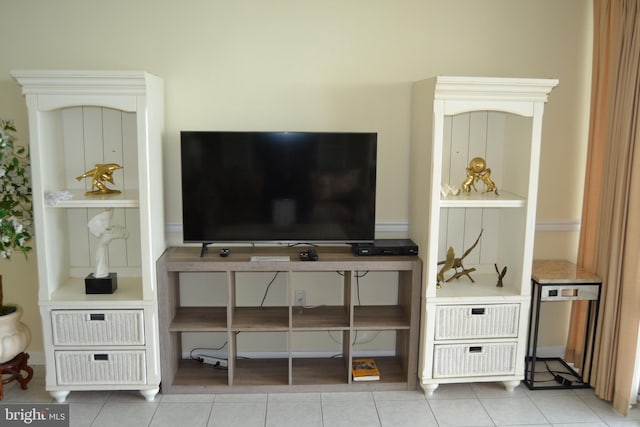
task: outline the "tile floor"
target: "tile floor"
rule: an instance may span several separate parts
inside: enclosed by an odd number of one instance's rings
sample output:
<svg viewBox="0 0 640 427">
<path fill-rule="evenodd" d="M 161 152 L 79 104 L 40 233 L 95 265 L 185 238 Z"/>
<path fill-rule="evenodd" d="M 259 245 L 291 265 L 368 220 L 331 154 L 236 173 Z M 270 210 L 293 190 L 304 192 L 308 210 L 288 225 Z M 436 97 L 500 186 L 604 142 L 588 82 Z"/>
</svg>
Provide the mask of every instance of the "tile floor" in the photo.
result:
<svg viewBox="0 0 640 427">
<path fill-rule="evenodd" d="M 258 426 L 281 427 L 343 427 L 360 426 L 364 427 L 469 426 L 640 426 L 640 408 L 633 408 L 627 417 L 623 417 L 612 409 L 611 405 L 597 398 L 591 389 L 555 390 L 529 390 L 522 384 L 512 393 L 506 392 L 500 384 L 488 383 L 441 385 L 428 400 L 421 391 L 387 392 L 320 393 L 281 394 L 158 395 L 153 403 L 146 402 L 137 392 L 72 392 L 69 396 L 71 426 L 83 427 L 126 426 L 177 427 L 247 427 Z M 27 390 L 21 390 L 16 382 L 5 385 L 5 402 L 52 403 L 52 399 L 44 389 L 44 367 L 34 366 L 35 374 Z"/>
</svg>

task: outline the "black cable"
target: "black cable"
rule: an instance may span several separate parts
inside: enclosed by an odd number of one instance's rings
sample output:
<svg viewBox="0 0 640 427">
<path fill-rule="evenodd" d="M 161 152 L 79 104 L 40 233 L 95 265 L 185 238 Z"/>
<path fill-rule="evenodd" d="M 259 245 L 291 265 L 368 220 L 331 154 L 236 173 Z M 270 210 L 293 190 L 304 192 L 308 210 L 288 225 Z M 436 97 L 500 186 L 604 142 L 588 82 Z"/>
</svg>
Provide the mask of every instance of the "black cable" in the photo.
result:
<svg viewBox="0 0 640 427">
<path fill-rule="evenodd" d="M 364 277 L 370 272 L 366 271 L 362 273 L 360 273 L 356 271 L 356 273 L 354 276 L 356 279 L 356 287 L 357 305 L 359 306 L 361 305 L 360 294 L 360 287 L 359 278 Z M 337 274 L 344 277 L 344 272 L 338 271 L 336 271 Z"/>
<path fill-rule="evenodd" d="M 370 271 L 366 271 L 359 275 L 358 276 L 358 272 L 356 272 L 356 276 L 354 277 L 362 277 L 366 276 L 369 272 Z M 344 277 L 344 272 L 340 271 L 336 271 L 337 274 Z"/>
<path fill-rule="evenodd" d="M 271 286 L 274 282 L 280 271 L 277 271 L 271 280 L 268 284 L 265 290 L 265 292 L 263 298 L 261 302 L 260 307 L 263 307 L 263 305 L 267 296 L 269 290 Z"/>
<path fill-rule="evenodd" d="M 229 341 L 225 341 L 222 345 L 216 348 L 210 347 L 199 347 L 193 348 L 190 352 L 190 359 L 192 360 L 201 361 L 201 358 L 194 357 L 194 352 L 202 350 L 207 351 L 218 351 L 225 347 Z M 226 358 L 220 357 L 208 356 L 210 357 L 223 360 L 229 360 Z"/>
<path fill-rule="evenodd" d="M 303 245 L 308 246 L 314 247 L 318 247 L 318 245 L 312 243 L 304 242 L 300 242 L 296 243 L 288 244 L 287 247 L 294 247 Z"/>
<path fill-rule="evenodd" d="M 556 382 L 563 386 L 570 386 L 574 383 L 571 380 L 559 374 L 567 374 L 573 376 L 571 377 L 575 377 L 576 376 L 571 373 L 567 373 L 559 371 L 552 371 L 547 362 L 547 361 L 543 361 L 544 364 L 549 374 L 551 374 Z M 577 382 L 583 384 L 585 384 L 583 382 L 578 379 Z"/>
<path fill-rule="evenodd" d="M 528 373 L 540 374 L 551 373 L 547 370 L 543 371 L 537 371 L 527 370 Z M 574 374 L 570 372 L 560 371 L 552 371 L 559 374 L 563 374 L 572 375 Z"/>
</svg>

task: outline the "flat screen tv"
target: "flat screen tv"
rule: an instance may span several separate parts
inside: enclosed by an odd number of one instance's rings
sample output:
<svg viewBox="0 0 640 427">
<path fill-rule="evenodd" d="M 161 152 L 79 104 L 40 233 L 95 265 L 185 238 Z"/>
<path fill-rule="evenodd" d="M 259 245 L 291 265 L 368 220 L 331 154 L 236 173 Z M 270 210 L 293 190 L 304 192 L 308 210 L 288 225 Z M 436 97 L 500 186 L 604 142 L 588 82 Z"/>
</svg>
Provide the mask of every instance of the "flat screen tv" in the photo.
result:
<svg viewBox="0 0 640 427">
<path fill-rule="evenodd" d="M 351 243 L 370 242 L 374 240 L 375 215 L 377 134 L 357 132 L 253 132 L 181 131 L 181 148 L 183 235 L 185 243 L 202 243 L 204 248 L 211 243 Z"/>
</svg>

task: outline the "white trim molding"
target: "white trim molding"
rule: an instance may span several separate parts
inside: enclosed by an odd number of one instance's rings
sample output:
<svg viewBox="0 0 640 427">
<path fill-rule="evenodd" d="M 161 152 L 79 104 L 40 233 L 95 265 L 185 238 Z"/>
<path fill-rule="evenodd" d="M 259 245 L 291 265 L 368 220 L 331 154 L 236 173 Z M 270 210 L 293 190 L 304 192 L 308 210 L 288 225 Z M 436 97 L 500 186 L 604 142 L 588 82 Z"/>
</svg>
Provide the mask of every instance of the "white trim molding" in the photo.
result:
<svg viewBox="0 0 640 427">
<path fill-rule="evenodd" d="M 581 227 L 581 222 L 578 220 L 571 220 L 556 219 L 552 220 L 541 220 L 536 222 L 535 232 L 579 232 Z"/>
</svg>

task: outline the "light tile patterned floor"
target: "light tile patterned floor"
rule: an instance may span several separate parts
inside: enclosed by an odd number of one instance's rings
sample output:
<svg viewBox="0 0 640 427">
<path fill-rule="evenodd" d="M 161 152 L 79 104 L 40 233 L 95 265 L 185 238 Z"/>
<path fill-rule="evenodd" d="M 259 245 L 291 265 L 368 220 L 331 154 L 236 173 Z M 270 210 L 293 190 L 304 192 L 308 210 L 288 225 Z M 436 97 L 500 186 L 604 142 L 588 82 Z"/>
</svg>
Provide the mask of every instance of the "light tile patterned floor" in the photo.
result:
<svg viewBox="0 0 640 427">
<path fill-rule="evenodd" d="M 308 427 L 357 427 L 478 426 L 640 426 L 640 408 L 633 408 L 629 416 L 623 417 L 612 409 L 610 404 L 596 397 L 591 389 L 561 390 L 528 390 L 523 384 L 510 393 L 505 391 L 501 384 L 487 383 L 441 385 L 429 399 L 421 391 L 405 392 L 303 393 L 188 395 L 158 395 L 153 403 L 146 402 L 137 392 L 72 392 L 69 396 L 71 426 L 84 427 L 142 427 L 186 426 L 191 427 Z M 14 382 L 5 386 L 5 402 L 52 403 L 52 399 L 44 389 L 44 368 L 36 365 L 34 378 L 25 392 Z"/>
</svg>

